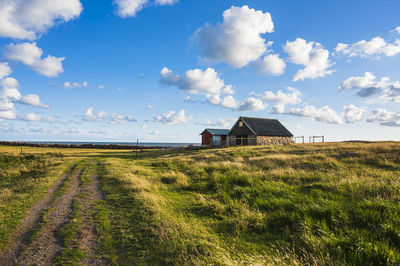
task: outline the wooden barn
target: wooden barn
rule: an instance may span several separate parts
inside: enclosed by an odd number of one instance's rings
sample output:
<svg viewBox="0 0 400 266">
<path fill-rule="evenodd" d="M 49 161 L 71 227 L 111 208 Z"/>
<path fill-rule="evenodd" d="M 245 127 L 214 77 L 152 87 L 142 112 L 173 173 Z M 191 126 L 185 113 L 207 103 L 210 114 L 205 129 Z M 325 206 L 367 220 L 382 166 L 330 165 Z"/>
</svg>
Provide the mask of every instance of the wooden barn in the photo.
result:
<svg viewBox="0 0 400 266">
<path fill-rule="evenodd" d="M 257 145 L 280 144 L 287 144 L 291 143 L 293 135 L 290 131 L 277 120 L 275 119 L 254 118 L 248 117 L 240 117 L 231 129 L 228 134 L 229 144 L 230 146 L 239 145 Z"/>
<path fill-rule="evenodd" d="M 202 137 L 202 146 L 223 146 L 227 144 L 226 139 L 227 141 L 227 135 L 229 131 L 229 129 L 211 129 L 207 128 L 200 134 Z"/>
</svg>

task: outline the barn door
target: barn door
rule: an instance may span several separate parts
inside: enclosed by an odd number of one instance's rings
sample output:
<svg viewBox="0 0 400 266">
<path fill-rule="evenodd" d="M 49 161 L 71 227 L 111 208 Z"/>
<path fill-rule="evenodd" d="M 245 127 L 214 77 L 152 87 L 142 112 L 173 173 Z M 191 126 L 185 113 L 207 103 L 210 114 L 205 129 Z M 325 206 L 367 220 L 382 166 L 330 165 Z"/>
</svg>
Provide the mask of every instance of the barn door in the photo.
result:
<svg viewBox="0 0 400 266">
<path fill-rule="evenodd" d="M 243 143 L 242 141 L 243 145 L 248 145 L 248 135 L 244 135 L 242 136 L 243 138 Z"/>
<path fill-rule="evenodd" d="M 222 145 L 221 144 L 221 136 L 213 136 L 213 145 L 218 146 Z"/>
<path fill-rule="evenodd" d="M 236 138 L 236 145 L 248 145 L 248 135 L 238 135 Z"/>
<path fill-rule="evenodd" d="M 242 136 L 238 135 L 237 137 L 236 135 L 236 145 L 241 145 L 242 143 Z"/>
</svg>

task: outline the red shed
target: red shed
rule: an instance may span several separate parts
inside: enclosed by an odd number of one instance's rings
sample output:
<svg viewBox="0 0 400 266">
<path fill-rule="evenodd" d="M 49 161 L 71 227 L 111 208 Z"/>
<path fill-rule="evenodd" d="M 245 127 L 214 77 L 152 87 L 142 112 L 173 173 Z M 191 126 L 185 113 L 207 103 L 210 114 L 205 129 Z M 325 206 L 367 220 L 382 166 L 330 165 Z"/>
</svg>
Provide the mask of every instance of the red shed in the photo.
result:
<svg viewBox="0 0 400 266">
<path fill-rule="evenodd" d="M 206 128 L 200 135 L 202 136 L 202 145 L 209 146 L 217 146 L 226 145 L 226 141 L 229 130 L 230 129 L 210 129 Z"/>
</svg>

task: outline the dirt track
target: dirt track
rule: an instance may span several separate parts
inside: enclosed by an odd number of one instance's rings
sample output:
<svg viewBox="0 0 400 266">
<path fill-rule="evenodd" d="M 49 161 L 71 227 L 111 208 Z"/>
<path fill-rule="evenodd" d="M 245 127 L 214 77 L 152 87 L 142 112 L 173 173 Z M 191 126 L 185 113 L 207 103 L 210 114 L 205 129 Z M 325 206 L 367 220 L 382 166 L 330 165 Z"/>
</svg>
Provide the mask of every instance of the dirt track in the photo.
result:
<svg viewBox="0 0 400 266">
<path fill-rule="evenodd" d="M 88 265 L 100 265 L 105 264 L 105 261 L 96 251 L 98 244 L 96 240 L 97 237 L 92 213 L 96 204 L 100 200 L 104 198 L 99 188 L 99 181 L 97 176 L 92 176 L 91 180 L 87 186 L 83 187 L 82 191 L 85 196 L 82 202 L 81 210 L 83 215 L 83 219 L 85 222 L 78 232 L 79 235 L 78 238 L 80 244 L 80 248 L 84 251 L 86 255 L 83 261 L 83 264 Z"/>
<path fill-rule="evenodd" d="M 55 194 L 71 173 L 72 173 L 76 166 L 73 166 L 68 173 L 64 175 L 52 186 L 47 194 L 28 211 L 25 217 L 21 221 L 20 225 L 11 237 L 10 245 L 0 254 L 0 265 L 11 265 L 17 263 L 16 259 L 24 248 L 32 231 L 35 226 L 39 222 L 41 213 L 46 209 L 49 208 L 51 203 L 54 198 Z"/>
<path fill-rule="evenodd" d="M 84 251 L 85 255 L 81 263 L 87 265 L 102 265 L 106 264 L 104 259 L 99 255 L 96 249 L 98 247 L 94 219 L 94 209 L 98 200 L 102 200 L 102 194 L 99 188 L 99 182 L 98 177 L 94 175 L 89 178 L 84 186 L 81 181 L 81 176 L 84 168 L 76 170 L 74 165 L 68 173 L 64 175 L 58 180 L 44 197 L 29 210 L 17 229 L 16 229 L 11 238 L 10 244 L 0 255 L 0 265 L 51 265 L 57 257 L 66 247 L 63 246 L 63 242 L 58 235 L 58 230 L 70 221 L 74 200 L 78 200 L 80 207 L 79 211 L 82 221 L 77 232 L 76 238 L 80 248 Z"/>
<path fill-rule="evenodd" d="M 26 265 L 50 265 L 57 253 L 62 250 L 62 242 L 57 236 L 57 231 L 63 224 L 67 222 L 68 217 L 72 210 L 71 207 L 73 198 L 79 193 L 79 177 L 81 173 L 80 169 L 76 174 L 72 175 L 68 183 L 69 185 L 67 192 L 56 198 L 52 203 L 49 211 L 45 216 L 45 223 L 39 233 L 29 245 L 24 249 L 16 260 L 17 264 Z"/>
</svg>

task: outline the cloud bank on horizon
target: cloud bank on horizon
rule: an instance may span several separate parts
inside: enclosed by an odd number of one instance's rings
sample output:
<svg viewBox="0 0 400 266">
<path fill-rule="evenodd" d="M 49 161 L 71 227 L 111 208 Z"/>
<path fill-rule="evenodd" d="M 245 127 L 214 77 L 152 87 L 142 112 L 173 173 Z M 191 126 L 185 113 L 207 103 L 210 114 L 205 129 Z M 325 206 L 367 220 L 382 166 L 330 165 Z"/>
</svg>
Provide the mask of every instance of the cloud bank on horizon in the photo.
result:
<svg viewBox="0 0 400 266">
<path fill-rule="evenodd" d="M 50 132 L 57 138 L 101 136 L 105 138 L 129 138 L 141 136 L 147 139 L 163 138 L 175 140 L 180 137 L 173 134 L 172 125 L 181 127 L 184 134 L 203 126 L 229 127 L 237 115 L 260 116 L 276 116 L 287 121 L 300 132 L 308 127 L 299 126 L 299 121 L 304 124 L 317 123 L 320 131 L 332 126 L 342 127 L 359 124 L 364 126 L 400 128 L 400 116 L 398 110 L 400 93 L 400 73 L 392 70 L 400 57 L 400 26 L 392 23 L 390 27 L 380 29 L 383 36 L 363 36 L 357 39 L 347 37 L 345 42 L 338 31 L 328 38 L 319 39 L 317 34 L 295 33 L 285 34 L 282 28 L 287 27 L 280 17 L 266 7 L 253 7 L 246 4 L 223 7 L 218 3 L 220 11 L 210 10 L 207 16 L 193 18 L 194 25 L 154 18 L 152 13 L 185 12 L 181 7 L 190 8 L 190 3 L 176 0 L 110 0 L 108 5 L 101 5 L 113 19 L 104 17 L 104 34 L 114 35 L 115 40 L 100 44 L 85 36 L 86 32 L 99 30 L 86 22 L 100 18 L 91 5 L 84 6 L 80 0 L 59 0 L 56 4 L 49 0 L 0 0 L 0 116 L 1 130 L 7 133 L 9 139 L 15 134 L 44 138 Z M 123 42 L 118 42 L 117 31 L 129 31 L 125 25 L 147 27 L 129 38 L 124 35 Z M 78 31 L 81 39 L 63 37 L 51 38 L 58 32 L 66 32 L 72 36 L 71 30 Z M 120 60 L 139 50 L 148 60 Z M 152 40 L 163 36 L 155 27 L 166 27 L 162 30 L 167 32 L 164 43 Z M 131 67 L 147 69 L 136 73 L 123 72 Z M 186 43 L 188 50 L 174 50 L 178 43 Z M 173 32 L 173 26 L 184 28 L 185 35 Z M 158 49 L 169 51 L 162 56 L 156 55 Z M 100 124 L 109 130 L 95 131 Z M 79 125 L 82 130 L 73 130 L 72 125 Z M 80 67 L 93 62 L 90 67 Z"/>
</svg>

